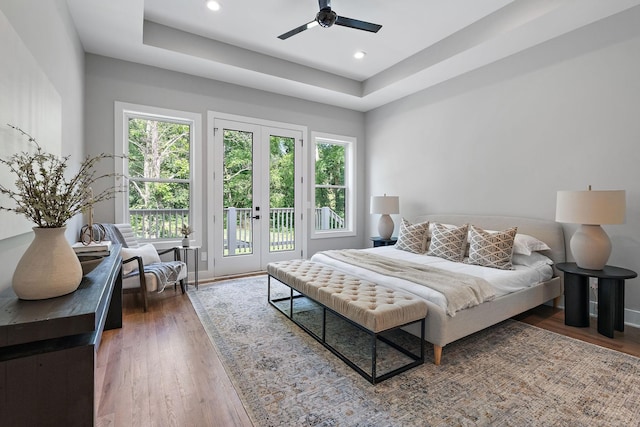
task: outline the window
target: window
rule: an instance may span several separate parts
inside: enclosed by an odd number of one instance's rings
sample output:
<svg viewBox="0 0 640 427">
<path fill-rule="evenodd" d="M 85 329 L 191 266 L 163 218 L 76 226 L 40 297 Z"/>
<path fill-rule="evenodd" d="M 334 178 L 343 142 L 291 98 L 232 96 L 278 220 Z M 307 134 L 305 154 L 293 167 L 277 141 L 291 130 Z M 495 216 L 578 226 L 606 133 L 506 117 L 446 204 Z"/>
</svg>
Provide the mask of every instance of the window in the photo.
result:
<svg viewBox="0 0 640 427">
<path fill-rule="evenodd" d="M 198 226 L 200 222 L 196 215 L 200 210 L 193 194 L 200 194 L 197 186 L 195 158 L 201 158 L 198 154 L 200 137 L 200 116 L 196 114 L 120 103 L 116 103 L 116 117 L 121 116 L 121 129 L 116 129 L 116 153 L 125 156 L 120 165 L 126 184 L 122 192 L 118 194 L 116 218 L 118 222 L 130 223 L 137 237 L 142 240 L 161 241 L 174 241 L 182 238 L 181 230 L 183 225 L 190 225 L 192 229 L 203 229 Z"/>
<path fill-rule="evenodd" d="M 355 235 L 354 219 L 355 215 L 355 167 L 355 138 L 324 134 L 313 132 L 312 137 L 314 144 L 314 173 L 315 177 L 314 188 L 314 225 L 313 237 L 325 237 L 350 236 Z"/>
</svg>

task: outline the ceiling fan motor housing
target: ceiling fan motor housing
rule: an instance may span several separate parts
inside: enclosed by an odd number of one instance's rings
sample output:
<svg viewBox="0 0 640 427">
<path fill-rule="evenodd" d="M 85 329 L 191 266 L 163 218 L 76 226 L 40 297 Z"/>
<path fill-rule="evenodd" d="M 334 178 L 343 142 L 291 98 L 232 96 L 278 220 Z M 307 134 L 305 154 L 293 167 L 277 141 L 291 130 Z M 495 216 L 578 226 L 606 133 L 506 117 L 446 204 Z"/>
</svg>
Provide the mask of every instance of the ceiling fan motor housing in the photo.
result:
<svg viewBox="0 0 640 427">
<path fill-rule="evenodd" d="M 337 18 L 337 14 L 329 7 L 321 9 L 316 16 L 316 20 L 320 26 L 327 28 L 332 26 L 336 22 Z"/>
<path fill-rule="evenodd" d="M 331 0 L 318 0 L 319 4 L 319 11 L 316 15 L 315 20 L 319 26 L 326 28 L 336 25 L 376 33 L 383 27 L 377 24 L 372 23 L 337 15 L 331 8 Z M 301 25 L 277 37 L 280 39 L 285 40 L 310 28 L 313 26 L 314 21 Z"/>
</svg>

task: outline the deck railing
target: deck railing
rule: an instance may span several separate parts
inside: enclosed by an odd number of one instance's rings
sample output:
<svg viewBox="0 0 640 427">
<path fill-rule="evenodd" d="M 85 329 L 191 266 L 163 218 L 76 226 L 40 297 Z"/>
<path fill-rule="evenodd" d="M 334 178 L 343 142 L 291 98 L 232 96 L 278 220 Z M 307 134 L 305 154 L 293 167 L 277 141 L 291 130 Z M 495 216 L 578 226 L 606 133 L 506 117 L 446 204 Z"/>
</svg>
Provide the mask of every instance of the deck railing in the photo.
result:
<svg viewBox="0 0 640 427">
<path fill-rule="evenodd" d="M 344 219 L 338 215 L 335 211 L 328 207 L 315 208 L 315 230 L 337 230 L 344 229 L 345 225 L 344 223 Z"/>
<path fill-rule="evenodd" d="M 191 224 L 188 209 L 130 209 L 130 222 L 134 231 L 139 238 L 146 240 L 178 238 L 182 237 L 180 230 L 184 224 Z M 252 252 L 253 239 L 251 223 L 252 219 L 252 208 L 224 208 L 224 234 L 225 256 Z M 270 251 L 278 251 L 293 250 L 295 242 L 295 223 L 294 208 L 271 208 L 269 216 Z M 328 207 L 315 208 L 314 224 L 317 230 L 344 229 L 344 220 Z"/>
<path fill-rule="evenodd" d="M 188 209 L 129 209 L 130 218 L 129 221 L 138 238 L 146 240 L 180 238 L 182 238 L 181 229 L 184 224 L 192 224 L 189 221 L 189 213 Z"/>
</svg>

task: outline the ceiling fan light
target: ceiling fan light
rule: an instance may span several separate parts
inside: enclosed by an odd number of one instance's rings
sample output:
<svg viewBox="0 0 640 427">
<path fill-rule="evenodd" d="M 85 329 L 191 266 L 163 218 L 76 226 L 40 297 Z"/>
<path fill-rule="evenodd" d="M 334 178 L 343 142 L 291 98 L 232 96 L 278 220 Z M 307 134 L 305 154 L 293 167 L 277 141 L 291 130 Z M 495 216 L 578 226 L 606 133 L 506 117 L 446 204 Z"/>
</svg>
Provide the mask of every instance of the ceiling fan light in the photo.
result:
<svg viewBox="0 0 640 427">
<path fill-rule="evenodd" d="M 333 25 L 337 19 L 337 14 L 329 8 L 327 8 L 319 11 L 316 16 L 316 20 L 320 26 L 327 28 Z"/>
<path fill-rule="evenodd" d="M 213 0 L 208 0 L 206 3 L 208 9 L 212 10 L 213 11 L 219 11 L 220 9 L 220 5 L 217 1 Z"/>
</svg>

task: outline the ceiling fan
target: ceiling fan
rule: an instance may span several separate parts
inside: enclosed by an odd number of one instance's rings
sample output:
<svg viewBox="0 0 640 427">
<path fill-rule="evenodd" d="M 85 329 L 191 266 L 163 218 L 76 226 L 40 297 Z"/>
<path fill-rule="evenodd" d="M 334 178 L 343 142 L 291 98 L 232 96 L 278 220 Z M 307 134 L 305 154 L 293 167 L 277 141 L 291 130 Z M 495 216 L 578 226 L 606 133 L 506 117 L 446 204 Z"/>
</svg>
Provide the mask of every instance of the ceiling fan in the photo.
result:
<svg viewBox="0 0 640 427">
<path fill-rule="evenodd" d="M 331 0 L 319 0 L 319 7 L 320 9 L 314 20 L 278 36 L 279 39 L 284 40 L 309 28 L 319 25 L 326 28 L 330 27 L 335 24 L 346 27 L 377 33 L 382 27 L 381 25 L 371 23 L 354 19 L 338 16 L 331 8 Z"/>
</svg>

